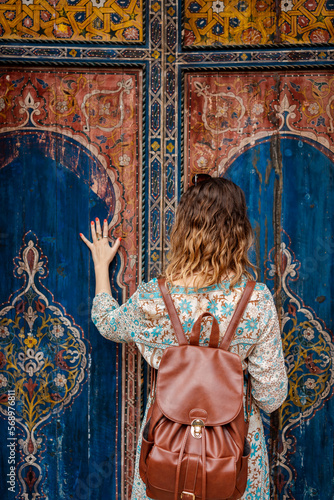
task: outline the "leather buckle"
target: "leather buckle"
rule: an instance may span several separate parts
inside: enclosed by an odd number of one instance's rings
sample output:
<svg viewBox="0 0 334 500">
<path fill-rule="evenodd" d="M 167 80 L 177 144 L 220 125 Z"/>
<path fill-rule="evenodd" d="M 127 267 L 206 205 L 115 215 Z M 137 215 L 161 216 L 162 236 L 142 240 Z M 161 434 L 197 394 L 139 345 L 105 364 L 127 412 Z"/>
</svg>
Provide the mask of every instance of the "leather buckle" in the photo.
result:
<svg viewBox="0 0 334 500">
<path fill-rule="evenodd" d="M 181 500 L 196 500 L 195 494 L 191 492 L 183 491 L 181 494 Z"/>
</svg>

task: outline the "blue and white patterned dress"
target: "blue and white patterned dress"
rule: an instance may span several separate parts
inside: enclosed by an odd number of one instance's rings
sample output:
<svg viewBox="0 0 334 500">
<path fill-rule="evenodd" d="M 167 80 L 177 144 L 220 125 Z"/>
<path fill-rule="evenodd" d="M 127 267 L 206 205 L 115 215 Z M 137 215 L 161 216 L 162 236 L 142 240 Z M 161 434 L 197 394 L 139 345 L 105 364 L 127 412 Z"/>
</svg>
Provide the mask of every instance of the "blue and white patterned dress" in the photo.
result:
<svg viewBox="0 0 334 500">
<path fill-rule="evenodd" d="M 245 369 L 248 365 L 248 370 L 251 376 L 253 403 L 248 436 L 251 447 L 247 487 L 242 500 L 269 500 L 268 458 L 259 408 L 270 413 L 279 407 L 287 396 L 287 378 L 284 361 L 279 324 L 276 310 L 272 295 L 266 285 L 257 283 L 231 344 L 230 350 L 240 356 Z M 127 302 L 120 306 L 113 297 L 106 293 L 99 294 L 93 299 L 92 320 L 104 337 L 116 342 L 135 342 L 144 358 L 153 368 L 158 368 L 164 348 L 177 343 L 176 337 L 159 290 L 157 280 L 153 279 L 149 283 L 140 285 L 137 290 Z M 173 286 L 171 293 L 185 333 L 188 338 L 194 322 L 201 313 L 207 310 L 214 314 L 219 323 L 221 339 L 223 336 L 247 281 L 244 277 L 231 291 L 229 287 L 229 281 L 223 281 L 221 284 L 195 290 L 189 286 L 187 293 L 184 287 Z M 148 500 L 144 485 L 139 476 L 138 468 L 141 442 L 141 438 L 138 444 L 132 500 Z M 204 318 L 200 342 L 208 346 L 211 324 L 210 318 Z"/>
</svg>

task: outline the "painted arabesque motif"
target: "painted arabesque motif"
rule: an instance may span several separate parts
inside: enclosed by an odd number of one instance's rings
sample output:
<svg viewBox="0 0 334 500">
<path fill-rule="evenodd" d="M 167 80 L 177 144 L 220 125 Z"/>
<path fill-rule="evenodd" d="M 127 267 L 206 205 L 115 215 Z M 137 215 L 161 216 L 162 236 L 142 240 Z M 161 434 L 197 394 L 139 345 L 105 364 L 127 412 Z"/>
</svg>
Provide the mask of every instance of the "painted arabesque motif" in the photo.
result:
<svg viewBox="0 0 334 500">
<path fill-rule="evenodd" d="M 314 417 L 316 412 L 320 411 L 328 399 L 333 396 L 334 380 L 334 350 L 333 335 L 324 322 L 315 313 L 292 289 L 291 284 L 298 281 L 301 264 L 296 258 L 291 247 L 291 240 L 286 232 L 282 230 L 282 241 L 278 252 L 273 248 L 269 253 L 269 257 L 266 263 L 266 275 L 268 286 L 272 286 L 274 280 L 278 278 L 278 285 L 273 290 L 274 296 L 283 297 L 279 312 L 282 331 L 283 346 L 289 380 L 289 389 L 288 396 L 279 411 L 279 443 L 275 463 L 272 469 L 272 475 L 277 478 L 276 486 L 283 499 L 294 499 L 293 486 L 297 479 L 297 473 L 293 463 L 293 456 L 296 452 L 297 438 L 293 431 Z"/>
<path fill-rule="evenodd" d="M 123 280 L 124 294 L 134 293 L 138 264 L 137 235 L 133 232 L 134 222 L 132 212 L 136 210 L 141 151 L 138 140 L 139 128 L 138 117 L 141 113 L 140 100 L 136 102 L 136 94 L 141 85 L 141 74 L 136 70 L 127 73 L 115 70 L 109 74 L 104 72 L 46 71 L 29 71 L 23 72 L 10 70 L 2 72 L 0 79 L 0 132 L 7 132 L 18 130 L 37 130 L 57 133 L 74 140 L 86 147 L 103 165 L 115 192 L 113 197 L 107 186 L 95 179 L 90 179 L 92 190 L 105 200 L 110 209 L 109 227 L 112 238 L 122 236 L 124 252 L 123 257 L 126 271 Z M 72 165 L 69 157 L 70 167 L 79 172 L 80 164 Z M 139 224 L 137 215 L 135 225 Z M 54 156 L 58 154 L 55 149 Z"/>
<path fill-rule="evenodd" d="M 40 450 L 46 446 L 41 429 L 51 419 L 73 404 L 73 400 L 79 395 L 83 385 L 87 380 L 87 366 L 90 347 L 88 341 L 84 337 L 83 330 L 54 298 L 51 292 L 40 281 L 47 278 L 49 272 L 47 259 L 39 245 L 35 234 L 28 232 L 24 237 L 19 256 L 14 259 L 15 266 L 14 274 L 17 278 L 25 280 L 23 286 L 11 295 L 7 304 L 2 304 L 0 312 L 0 356 L 1 364 L 0 385 L 1 397 L 0 411 L 4 417 L 8 416 L 8 411 L 11 407 L 8 403 L 8 391 L 15 391 L 15 407 L 16 430 L 13 439 L 17 440 L 19 460 L 16 465 L 16 472 L 19 484 L 19 496 L 24 499 L 42 497 L 45 469 L 40 456 Z"/>
<path fill-rule="evenodd" d="M 318 143 L 332 152 L 334 151 L 333 130 L 333 121 L 334 117 L 333 104 L 334 75 L 328 73 L 311 73 L 282 75 L 278 71 L 276 75 L 263 74 L 251 75 L 245 73 L 241 75 L 229 74 L 222 75 L 216 74 L 188 74 L 187 79 L 188 90 L 186 106 L 191 106 L 190 118 L 186 123 L 187 143 L 185 153 L 188 172 L 213 172 L 224 173 L 236 156 L 259 141 L 280 134 L 297 137 Z"/>
</svg>

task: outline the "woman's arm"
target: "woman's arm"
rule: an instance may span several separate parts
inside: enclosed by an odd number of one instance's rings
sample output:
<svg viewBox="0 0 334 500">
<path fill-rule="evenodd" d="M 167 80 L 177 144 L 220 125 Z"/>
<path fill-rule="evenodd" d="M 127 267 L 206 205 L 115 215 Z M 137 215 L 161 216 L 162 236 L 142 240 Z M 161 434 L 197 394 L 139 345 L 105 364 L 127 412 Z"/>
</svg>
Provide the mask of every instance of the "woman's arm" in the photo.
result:
<svg viewBox="0 0 334 500">
<path fill-rule="evenodd" d="M 91 315 L 92 320 L 101 335 L 107 339 L 116 342 L 133 342 L 139 339 L 141 331 L 145 326 L 144 318 L 138 303 L 138 291 L 125 303 L 120 306 L 115 299 L 110 295 L 106 293 L 100 293 L 94 297 Z"/>
<path fill-rule="evenodd" d="M 96 285 L 95 293 L 96 295 L 103 292 L 107 293 L 111 296 L 111 291 L 109 279 L 109 267 L 117 252 L 122 238 L 117 239 L 113 246 L 110 247 L 108 235 L 108 226 L 106 218 L 103 224 L 103 231 L 101 231 L 100 219 L 96 218 L 95 223 L 92 220 L 91 224 L 92 242 L 89 241 L 84 235 L 80 233 L 81 238 L 89 248 L 91 252 L 94 264 Z"/>
<path fill-rule="evenodd" d="M 248 370 L 251 377 L 252 387 L 252 394 L 258 406 L 265 411 L 270 413 L 277 409 L 283 403 L 287 396 L 288 380 L 284 360 L 280 328 L 275 305 L 271 294 L 267 286 L 263 298 L 259 305 L 261 312 L 260 326 L 261 330 L 257 343 L 251 352 L 248 358 Z"/>
<path fill-rule="evenodd" d="M 96 284 L 96 294 L 93 301 L 93 305 L 91 315 L 93 322 L 101 334 L 108 339 L 117 342 L 126 342 L 137 341 L 141 331 L 145 326 L 144 319 L 141 310 L 138 304 L 138 294 L 137 292 L 124 304 L 120 306 L 116 300 L 112 297 L 109 279 L 109 266 L 116 254 L 120 245 L 121 238 L 117 239 L 113 246 L 110 246 L 108 239 L 108 228 L 107 221 L 104 220 L 102 232 L 99 219 L 96 218 L 95 223 L 91 222 L 92 243 L 83 234 L 79 235 L 91 251 L 94 264 Z"/>
</svg>

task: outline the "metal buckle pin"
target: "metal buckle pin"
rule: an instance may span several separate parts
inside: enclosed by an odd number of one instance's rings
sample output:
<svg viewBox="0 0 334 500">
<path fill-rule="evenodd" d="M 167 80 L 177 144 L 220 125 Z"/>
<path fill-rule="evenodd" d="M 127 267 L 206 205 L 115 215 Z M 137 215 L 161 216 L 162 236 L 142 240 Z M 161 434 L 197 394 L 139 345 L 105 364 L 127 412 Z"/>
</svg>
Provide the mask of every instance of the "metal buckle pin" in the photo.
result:
<svg viewBox="0 0 334 500">
<path fill-rule="evenodd" d="M 195 494 L 191 492 L 183 491 L 181 494 L 181 500 L 196 500 Z M 188 498 L 182 495 L 186 495 L 190 497 Z"/>
</svg>

